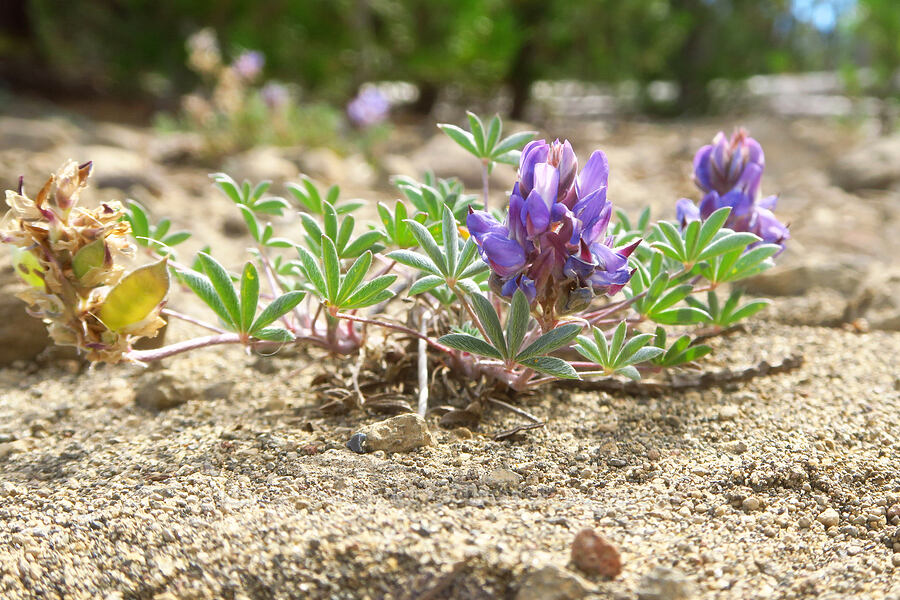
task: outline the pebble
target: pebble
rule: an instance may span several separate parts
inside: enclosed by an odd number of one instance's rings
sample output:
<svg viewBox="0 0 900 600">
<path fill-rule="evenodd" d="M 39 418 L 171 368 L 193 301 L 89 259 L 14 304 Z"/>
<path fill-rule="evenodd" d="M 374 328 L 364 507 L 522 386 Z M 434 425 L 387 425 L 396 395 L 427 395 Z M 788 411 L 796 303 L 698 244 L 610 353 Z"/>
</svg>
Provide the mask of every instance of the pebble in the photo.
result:
<svg viewBox="0 0 900 600">
<path fill-rule="evenodd" d="M 687 600 L 693 597 L 695 592 L 693 584 L 678 569 L 656 566 L 648 573 L 642 577 L 638 585 L 637 592 L 638 600 Z"/>
<path fill-rule="evenodd" d="M 824 511 L 817 516 L 817 521 L 827 528 L 834 527 L 839 523 L 840 517 L 839 513 L 833 508 L 829 508 Z"/>
<path fill-rule="evenodd" d="M 421 447 L 434 444 L 434 439 L 422 417 L 416 414 L 408 413 L 386 419 L 361 428 L 357 433 L 365 435 L 365 452 L 380 450 L 391 453 L 397 453 L 408 452 Z"/>
<path fill-rule="evenodd" d="M 351 437 L 346 444 L 347 448 L 356 453 L 362 454 L 366 452 L 366 444 L 367 436 L 362 433 L 354 433 Z"/>
<path fill-rule="evenodd" d="M 519 474 L 504 468 L 495 468 L 489 472 L 485 478 L 485 483 L 492 486 L 510 486 L 519 485 L 524 478 Z"/>
<path fill-rule="evenodd" d="M 807 516 L 802 516 L 797 520 L 797 524 L 799 528 L 804 529 L 808 529 L 812 526 L 812 522 Z"/>
<path fill-rule="evenodd" d="M 585 597 L 591 590 L 593 586 L 588 582 L 576 574 L 558 566 L 552 565 L 546 565 L 526 575 L 516 596 L 516 600 L 578 600 Z"/>
<path fill-rule="evenodd" d="M 619 458 L 612 458 L 607 461 L 607 465 L 617 468 L 622 468 L 628 465 L 626 460 Z"/>
<path fill-rule="evenodd" d="M 746 512 L 750 512 L 759 510 L 762 505 L 761 501 L 757 497 L 751 496 L 744 499 L 741 505 L 742 509 Z"/>
<path fill-rule="evenodd" d="M 621 556 L 618 550 L 613 544 L 590 528 L 584 528 L 576 535 L 571 546 L 571 560 L 582 571 L 591 575 L 601 575 L 611 578 L 618 576 L 622 570 Z"/>
<path fill-rule="evenodd" d="M 287 406 L 287 402 L 285 398 L 280 395 L 276 395 L 271 398 L 266 402 L 265 409 L 270 412 L 279 412 L 285 410 Z"/>
</svg>

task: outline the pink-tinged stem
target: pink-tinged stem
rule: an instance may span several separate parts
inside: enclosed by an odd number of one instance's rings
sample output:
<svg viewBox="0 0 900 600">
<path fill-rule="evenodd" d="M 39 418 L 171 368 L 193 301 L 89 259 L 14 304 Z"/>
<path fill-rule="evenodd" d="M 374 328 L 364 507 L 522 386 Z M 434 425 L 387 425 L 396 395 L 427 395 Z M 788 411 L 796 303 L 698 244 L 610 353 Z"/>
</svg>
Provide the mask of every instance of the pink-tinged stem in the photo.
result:
<svg viewBox="0 0 900 600">
<path fill-rule="evenodd" d="M 186 352 L 210 346 L 226 344 L 235 344 L 242 343 L 240 336 L 234 332 L 202 337 L 167 345 L 157 349 L 145 350 L 131 350 L 125 355 L 128 359 L 139 362 L 149 362 L 165 358 Z"/>
</svg>

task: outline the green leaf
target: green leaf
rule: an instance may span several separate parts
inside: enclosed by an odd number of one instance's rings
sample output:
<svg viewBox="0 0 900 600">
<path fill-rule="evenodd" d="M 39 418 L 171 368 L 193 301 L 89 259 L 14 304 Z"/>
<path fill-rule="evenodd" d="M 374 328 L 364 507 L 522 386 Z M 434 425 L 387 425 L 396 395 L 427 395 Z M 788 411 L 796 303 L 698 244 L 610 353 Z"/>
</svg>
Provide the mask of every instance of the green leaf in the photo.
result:
<svg viewBox="0 0 900 600">
<path fill-rule="evenodd" d="M 388 293 L 388 297 L 392 297 L 394 294 L 386 290 L 398 277 L 395 275 L 383 275 L 367 282 L 356 290 L 353 295 L 341 304 L 341 308 L 351 309 L 356 308 L 361 308 L 381 301 L 372 299 L 380 295 L 384 292 Z"/>
<path fill-rule="evenodd" d="M 320 298 L 324 299 L 328 297 L 328 293 L 325 281 L 321 271 L 314 257 L 304 248 L 297 246 L 297 249 L 302 267 L 306 278 L 315 288 L 318 291 Z"/>
<path fill-rule="evenodd" d="M 168 262 L 164 259 L 158 262 L 138 268 L 127 275 L 112 288 L 99 310 L 98 317 L 108 329 L 117 332 L 142 321 L 165 299 L 169 289 Z"/>
<path fill-rule="evenodd" d="M 473 238 L 470 237 L 465 243 L 461 254 L 458 260 L 457 268 L 454 275 L 457 279 L 474 276 L 474 272 L 473 275 L 464 275 L 470 269 L 470 265 L 475 257 L 477 252 L 477 245 Z M 482 261 L 478 261 L 486 267 L 488 266 Z"/>
<path fill-rule="evenodd" d="M 149 237 L 150 233 L 149 228 L 149 222 L 146 210 L 141 204 L 133 200 L 128 200 L 128 209 L 127 219 L 131 226 L 133 236 L 137 238 L 144 238 Z M 148 245 L 144 239 L 142 245 Z"/>
<path fill-rule="evenodd" d="M 547 354 L 565 346 L 575 339 L 582 330 L 581 324 L 571 323 L 556 328 L 546 333 L 541 336 L 531 344 L 516 357 L 517 362 L 521 362 L 535 357 L 539 355 Z"/>
<path fill-rule="evenodd" d="M 610 340 L 609 353 L 610 361 L 614 363 L 621 351 L 627 332 L 627 323 L 623 320 L 617 327 L 613 334 L 611 341 Z"/>
<path fill-rule="evenodd" d="M 516 362 L 522 365 L 538 372 L 556 377 L 562 379 L 580 379 L 580 377 L 573 367 L 565 361 L 556 357 L 544 356 L 539 356 Z"/>
<path fill-rule="evenodd" d="M 238 207 L 247 226 L 250 234 L 253 239 L 260 242 L 260 235 L 258 223 L 252 210 L 241 203 Z"/>
<path fill-rule="evenodd" d="M 261 330 L 293 309 L 302 301 L 306 294 L 301 291 L 290 291 L 280 296 L 263 309 L 250 328 L 250 332 L 255 336 L 257 331 Z"/>
<path fill-rule="evenodd" d="M 648 347 L 642 347 L 638 349 L 628 358 L 617 363 L 621 365 L 633 365 L 649 361 L 664 353 L 664 349 L 653 346 Z"/>
<path fill-rule="evenodd" d="M 455 349 L 470 353 L 497 359 L 502 359 L 501 353 L 495 348 L 483 340 L 479 338 L 466 334 L 458 333 L 451 333 L 443 336 L 438 339 L 440 343 Z"/>
<path fill-rule="evenodd" d="M 449 274 L 447 267 L 446 260 L 443 254 L 429 231 L 425 227 L 414 220 L 408 219 L 404 222 L 406 222 L 421 247 L 437 267 L 441 274 L 445 275 Z"/>
<path fill-rule="evenodd" d="M 578 336 L 575 348 L 581 355 L 587 359 L 605 367 L 607 362 L 601 354 L 598 346 L 594 340 L 586 336 Z"/>
<path fill-rule="evenodd" d="M 332 303 L 336 303 L 339 289 L 340 275 L 340 263 L 335 246 L 331 239 L 324 234 L 321 239 L 323 271 L 325 280 L 328 301 Z"/>
<path fill-rule="evenodd" d="M 417 295 L 429 291 L 446 282 L 443 277 L 432 275 L 428 275 L 417 280 L 410 288 L 408 292 L 409 296 Z"/>
<path fill-rule="evenodd" d="M 467 111 L 467 115 L 472 133 L 472 136 L 474 140 L 480 156 L 485 156 L 485 134 L 483 125 L 479 117 L 474 113 L 470 111 Z"/>
<path fill-rule="evenodd" d="M 341 283 L 340 290 L 337 296 L 336 304 L 340 305 L 345 300 L 357 289 L 365 277 L 371 265 L 372 259 L 372 252 L 366 252 L 356 259 L 345 275 Z"/>
<path fill-rule="evenodd" d="M 240 301 L 241 311 L 240 331 L 245 333 L 250 331 L 258 305 L 259 297 L 259 278 L 257 270 L 251 262 L 247 262 L 243 270 L 240 289 L 241 293 Z"/>
<path fill-rule="evenodd" d="M 490 121 L 486 138 L 485 147 L 486 153 L 493 153 L 493 150 L 498 140 L 502 130 L 502 122 L 499 115 L 495 115 Z"/>
<path fill-rule="evenodd" d="M 375 245 L 380 241 L 383 236 L 379 231 L 369 231 L 364 233 L 354 240 L 347 246 L 343 250 L 341 254 L 342 258 L 355 258 L 368 250 L 372 250 Z M 373 251 L 378 252 L 377 249 Z"/>
<path fill-rule="evenodd" d="M 200 274 L 195 271 L 184 271 L 179 273 L 179 276 L 192 291 L 212 309 L 223 323 L 227 325 L 229 329 L 238 329 L 237 325 L 232 319 L 208 277 Z"/>
<path fill-rule="evenodd" d="M 241 193 L 236 182 L 231 177 L 224 173 L 215 173 L 210 176 L 214 181 L 218 188 L 228 196 L 234 203 L 239 205 L 244 203 Z"/>
<path fill-rule="evenodd" d="M 105 261 L 107 252 L 104 239 L 98 239 L 80 248 L 75 255 L 72 261 L 73 274 L 80 279 L 93 269 L 102 267 Z"/>
<path fill-rule="evenodd" d="M 521 346 L 526 335 L 530 318 L 530 307 L 527 299 L 524 293 L 518 288 L 512 298 L 510 308 L 506 317 L 506 342 L 509 350 L 508 354 L 512 356 L 517 354 Z"/>
<path fill-rule="evenodd" d="M 253 336 L 261 340 L 279 342 L 290 342 L 295 339 L 294 335 L 285 329 L 274 327 L 276 328 L 265 328 L 254 331 Z"/>
<path fill-rule="evenodd" d="M 650 317 L 654 322 L 666 325 L 689 325 L 707 322 L 711 319 L 710 315 L 701 309 L 694 307 L 687 306 L 655 313 Z"/>
<path fill-rule="evenodd" d="M 605 333 L 597 327 L 592 328 L 594 340 L 598 350 L 598 353 L 602 360 L 598 363 L 607 366 L 611 364 L 611 355 Z"/>
<path fill-rule="evenodd" d="M 413 251 L 402 249 L 387 253 L 387 257 L 407 266 L 435 275 L 442 275 L 439 269 L 429 257 L 423 255 Z"/>
<path fill-rule="evenodd" d="M 731 233 L 721 237 L 713 242 L 701 252 L 697 260 L 705 260 L 734 250 L 746 248 L 750 244 L 759 241 L 761 238 L 751 233 L 743 232 Z"/>
<path fill-rule="evenodd" d="M 439 124 L 438 127 L 454 141 L 464 149 L 477 157 L 480 155 L 474 137 L 470 133 L 465 131 L 457 126 L 450 124 Z"/>
<path fill-rule="evenodd" d="M 614 362 L 616 366 L 624 364 L 632 364 L 629 360 L 637 351 L 643 347 L 653 338 L 653 334 L 646 333 L 635 335 L 623 345 L 621 349 L 615 356 Z"/>
<path fill-rule="evenodd" d="M 171 234 L 163 238 L 161 242 L 167 246 L 171 247 L 182 243 L 191 237 L 192 233 L 185 231 L 179 231 Z"/>
<path fill-rule="evenodd" d="M 731 211 L 731 207 L 724 207 L 715 211 L 704 221 L 700 230 L 697 242 L 697 249 L 701 251 L 706 248 L 725 223 Z"/>
<path fill-rule="evenodd" d="M 208 254 L 200 252 L 198 256 L 205 272 L 209 278 L 216 292 L 221 299 L 230 317 L 230 321 L 238 328 L 241 321 L 241 317 L 238 298 L 234 288 L 230 277 L 224 268 Z"/>
<path fill-rule="evenodd" d="M 338 221 L 337 214 L 333 206 L 327 202 L 323 202 L 323 230 L 325 235 L 332 239 L 332 241 L 336 240 L 338 236 Z"/>
<path fill-rule="evenodd" d="M 471 299 L 473 309 L 482 325 L 490 341 L 501 353 L 504 359 L 508 359 L 512 357 L 506 345 L 503 332 L 498 315 L 490 301 L 481 294 L 472 294 Z"/>
<path fill-rule="evenodd" d="M 537 132 L 529 131 L 525 131 L 512 134 L 501 141 L 493 148 L 493 153 L 491 157 L 496 161 L 502 155 L 511 151 L 519 150 L 534 138 Z"/>
<path fill-rule="evenodd" d="M 700 221 L 692 221 L 686 225 L 684 232 L 685 254 L 689 259 L 693 259 L 695 257 L 696 253 L 698 238 L 701 226 Z"/>
<path fill-rule="evenodd" d="M 640 372 L 633 366 L 629 365 L 616 369 L 615 373 L 622 375 L 636 381 L 641 379 Z"/>
<path fill-rule="evenodd" d="M 444 250 L 447 266 L 447 274 L 454 274 L 457 269 L 457 264 L 459 240 L 457 228 L 457 222 L 449 206 L 443 205 L 442 223 L 443 221 L 442 231 Z"/>
<path fill-rule="evenodd" d="M 762 310 L 771 304 L 770 300 L 760 299 L 749 302 L 732 314 L 728 320 L 729 324 L 734 323 L 754 315 Z"/>
<path fill-rule="evenodd" d="M 351 216 L 346 216 L 344 220 L 341 222 L 337 236 L 334 241 L 337 249 L 340 255 L 343 256 L 343 251 L 347 244 L 352 234 L 355 224 L 355 219 Z M 374 233 L 377 235 L 377 232 L 369 232 Z"/>
<path fill-rule="evenodd" d="M 686 258 L 684 242 L 677 228 L 671 223 L 667 221 L 661 221 L 657 223 L 657 229 L 668 242 L 669 246 L 674 250 L 678 261 L 682 261 Z"/>
</svg>

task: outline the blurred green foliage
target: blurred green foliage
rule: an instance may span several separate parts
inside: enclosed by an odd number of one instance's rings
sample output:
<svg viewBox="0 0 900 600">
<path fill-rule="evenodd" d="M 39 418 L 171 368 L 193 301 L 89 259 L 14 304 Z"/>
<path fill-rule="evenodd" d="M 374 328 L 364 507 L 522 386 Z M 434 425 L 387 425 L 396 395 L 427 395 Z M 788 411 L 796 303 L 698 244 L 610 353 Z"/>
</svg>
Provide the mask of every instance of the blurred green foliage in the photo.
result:
<svg viewBox="0 0 900 600">
<path fill-rule="evenodd" d="M 42 63 L 61 81 L 89 82 L 95 89 L 173 97 L 196 86 L 196 79 L 185 67 L 184 39 L 199 29 L 213 26 L 226 49 L 253 48 L 266 53 L 266 76 L 295 83 L 317 99 L 342 102 L 353 95 L 361 82 L 378 79 L 411 81 L 420 87 L 419 109 L 428 110 L 440 92 L 449 86 L 466 99 L 491 97 L 501 85 L 512 93 L 514 114 L 520 114 L 533 81 L 568 79 L 603 82 L 673 80 L 682 90 L 671 109 L 701 111 L 709 108 L 708 83 L 715 79 L 736 79 L 752 74 L 827 66 L 820 46 L 808 43 L 814 29 L 793 19 L 790 0 L 268 0 L 94 0 L 90 2 L 59 2 L 55 0 L 24 0 L 25 32 L 0 29 L 0 52 L 14 59 Z M 896 64 L 899 13 L 896 0 L 859 0 L 871 16 L 861 28 L 871 40 L 871 57 L 889 57 Z"/>
</svg>

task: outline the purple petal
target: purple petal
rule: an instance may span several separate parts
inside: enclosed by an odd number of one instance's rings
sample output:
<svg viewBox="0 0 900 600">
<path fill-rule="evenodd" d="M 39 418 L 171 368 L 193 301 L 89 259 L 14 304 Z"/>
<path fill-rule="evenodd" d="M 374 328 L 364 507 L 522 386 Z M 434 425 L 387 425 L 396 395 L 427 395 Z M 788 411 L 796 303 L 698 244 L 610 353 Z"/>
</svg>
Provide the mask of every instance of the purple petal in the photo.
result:
<svg viewBox="0 0 900 600">
<path fill-rule="evenodd" d="M 711 191 L 700 201 L 699 209 L 700 217 L 704 220 L 708 218 L 715 211 L 723 206 L 720 200 L 719 193 L 715 191 Z"/>
<path fill-rule="evenodd" d="M 532 193 L 536 191 L 545 204 L 549 214 L 550 209 L 556 201 L 560 174 L 557 168 L 547 163 L 540 163 L 535 166 L 534 173 L 534 187 Z M 529 194 L 529 200 L 532 194 Z"/>
<path fill-rule="evenodd" d="M 525 265 L 525 252 L 517 242 L 497 234 L 491 233 L 484 238 L 482 245 L 482 255 L 491 267 L 494 272 L 502 278 L 508 277 L 518 272 Z"/>
<path fill-rule="evenodd" d="M 699 220 L 700 218 L 700 210 L 694 203 L 694 202 L 686 198 L 681 198 L 676 204 L 676 217 L 682 229 L 686 227 L 689 222 Z"/>
<path fill-rule="evenodd" d="M 693 161 L 694 171 L 694 180 L 696 185 L 703 191 L 708 192 L 712 191 L 712 186 L 710 172 L 710 156 L 713 150 L 713 145 L 702 146 L 696 154 Z"/>
<path fill-rule="evenodd" d="M 469 232 L 479 243 L 483 243 L 483 239 L 487 234 L 494 233 L 506 237 L 510 231 L 501 224 L 491 215 L 484 211 L 480 211 L 470 210 L 466 221 L 466 225 Z"/>
<path fill-rule="evenodd" d="M 525 202 L 525 212 L 526 216 L 524 220 L 526 233 L 530 238 L 547 230 L 550 223 L 551 212 L 536 188 L 529 195 Z"/>
<path fill-rule="evenodd" d="M 608 183 L 609 167 L 608 160 L 604 152 L 598 150 L 593 152 L 591 156 L 576 179 L 576 190 L 579 198 L 585 197 L 596 190 L 602 187 L 606 187 Z"/>
<path fill-rule="evenodd" d="M 535 166 L 546 161 L 549 151 L 549 146 L 543 139 L 530 142 L 524 148 L 520 157 L 519 180 L 520 193 L 525 197 L 530 193 L 534 186 L 534 174 Z"/>
</svg>

